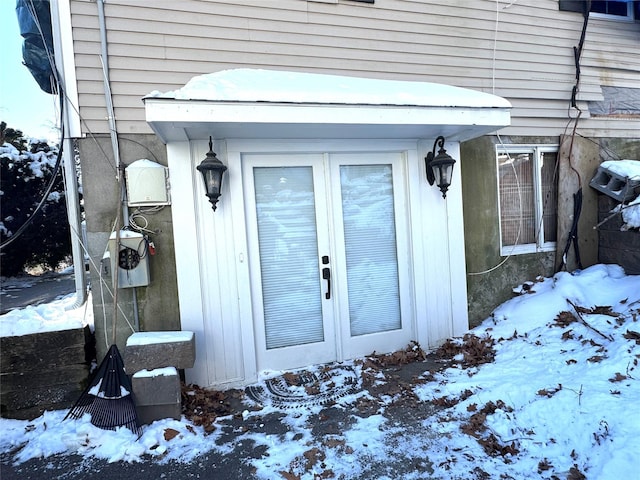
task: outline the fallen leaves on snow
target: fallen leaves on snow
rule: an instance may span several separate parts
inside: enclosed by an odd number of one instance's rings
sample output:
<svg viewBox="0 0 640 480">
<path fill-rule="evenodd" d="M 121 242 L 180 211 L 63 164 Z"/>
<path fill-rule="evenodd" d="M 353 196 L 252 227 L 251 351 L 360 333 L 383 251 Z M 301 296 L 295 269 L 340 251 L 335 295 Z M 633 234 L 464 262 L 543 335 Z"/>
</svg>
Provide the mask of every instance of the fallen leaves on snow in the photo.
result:
<svg viewBox="0 0 640 480">
<path fill-rule="evenodd" d="M 480 337 L 470 333 L 465 335 L 461 338 L 448 339 L 441 347 L 436 350 L 435 354 L 440 357 L 445 358 L 451 358 L 466 368 L 492 362 L 495 356 L 495 352 L 493 348 L 495 341 L 492 337 L 488 336 Z"/>
</svg>

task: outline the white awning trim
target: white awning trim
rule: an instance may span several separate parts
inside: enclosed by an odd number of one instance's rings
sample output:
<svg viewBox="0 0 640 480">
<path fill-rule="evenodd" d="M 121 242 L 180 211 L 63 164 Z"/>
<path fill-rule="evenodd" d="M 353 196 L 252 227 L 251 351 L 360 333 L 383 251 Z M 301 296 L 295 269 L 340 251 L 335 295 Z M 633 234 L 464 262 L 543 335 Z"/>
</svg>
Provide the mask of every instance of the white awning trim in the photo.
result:
<svg viewBox="0 0 640 480">
<path fill-rule="evenodd" d="M 430 83 L 384 80 L 304 73 L 245 69 L 236 69 L 195 77 L 181 89 L 165 93 L 153 92 L 144 98 L 147 121 L 164 142 L 203 139 L 211 135 L 217 138 L 431 138 L 443 134 L 450 141 L 462 141 L 493 132 L 510 124 L 510 103 L 502 97 L 452 86 Z"/>
</svg>

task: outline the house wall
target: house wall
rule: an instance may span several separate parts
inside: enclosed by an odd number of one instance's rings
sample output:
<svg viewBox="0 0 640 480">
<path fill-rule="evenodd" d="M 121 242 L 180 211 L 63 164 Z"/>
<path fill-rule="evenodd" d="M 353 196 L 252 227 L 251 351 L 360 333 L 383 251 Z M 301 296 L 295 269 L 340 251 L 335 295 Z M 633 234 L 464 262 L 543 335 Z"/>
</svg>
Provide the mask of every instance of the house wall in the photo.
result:
<svg viewBox="0 0 640 480">
<path fill-rule="evenodd" d="M 113 304 L 110 296 L 111 278 L 103 276 L 105 283 L 101 284 L 100 266 L 116 216 L 119 195 L 115 176 L 116 168 L 112 161 L 111 141 L 109 135 L 96 135 L 79 142 L 88 242 L 93 303 L 96 320 L 96 342 L 97 358 L 102 358 L 111 343 Z M 156 254 L 150 257 L 150 286 L 135 289 L 129 288 L 120 289 L 118 293 L 118 304 L 122 310 L 117 323 L 117 345 L 123 347 L 132 330 L 127 321 L 134 327 L 137 307 L 140 329 L 145 330 L 180 330 L 179 304 L 177 294 L 176 267 L 171 216 L 171 207 L 167 206 L 157 213 L 144 215 L 148 222 L 147 228 L 156 232 L 150 236 L 155 246 Z M 122 135 L 119 142 L 121 159 L 124 166 L 144 157 L 167 166 L 166 149 L 155 135 Z"/>
<path fill-rule="evenodd" d="M 252 67 L 443 83 L 494 93 L 513 103 L 512 125 L 503 132 L 512 135 L 558 135 L 566 127 L 568 106 L 576 74 L 573 47 L 578 45 L 584 19 L 579 13 L 559 11 L 557 0 L 521 0 L 517 2 L 486 0 L 451 1 L 439 0 L 378 0 L 372 4 L 340 0 L 336 3 L 299 0 L 264 0 L 152 2 L 133 0 L 109 0 L 105 5 L 110 71 L 118 129 L 122 133 L 149 133 L 141 98 L 154 90 L 169 91 L 180 87 L 194 76 L 230 68 Z M 591 136 L 634 136 L 639 124 L 602 117 L 589 118 L 587 102 L 603 101 L 601 85 L 638 88 L 640 30 L 636 23 L 590 18 L 582 56 L 578 105 L 582 109 L 581 134 Z M 71 7 L 77 80 L 85 132 L 107 132 L 96 2 L 92 0 L 71 0 Z"/>
<path fill-rule="evenodd" d="M 582 267 L 585 268 L 599 262 L 620 264 L 630 274 L 638 274 L 640 266 L 640 234 L 636 231 L 620 232 L 621 220 L 619 214 L 600 225 L 618 203 L 592 189 L 589 184 L 602 160 L 640 159 L 640 139 L 603 139 L 596 141 L 580 136 L 540 137 L 501 136 L 499 140 L 507 144 L 559 144 L 559 158 L 558 179 L 559 186 L 557 247 L 555 252 L 500 257 L 500 239 L 495 146 L 499 141 L 496 137 L 486 136 L 460 144 L 460 163 L 463 198 L 469 317 L 470 325 L 476 325 L 488 317 L 497 305 L 513 296 L 512 288 L 541 276 L 550 276 L 560 269 L 571 271 L 579 268 L 574 247 L 570 246 L 563 266 L 562 257 L 574 216 L 574 194 L 582 187 L 582 209 L 578 224 L 578 245 Z"/>
<path fill-rule="evenodd" d="M 167 91 L 180 88 L 194 76 L 231 68 L 262 68 L 336 74 L 388 79 L 438 82 L 491 93 L 507 98 L 513 105 L 511 126 L 501 131 L 501 135 L 534 139 L 542 136 L 557 143 L 579 112 L 568 107 L 576 77 L 573 48 L 579 43 L 584 18 L 579 13 L 559 11 L 557 0 L 377 0 L 372 4 L 340 0 L 336 3 L 300 0 L 191 0 L 152 2 L 133 0 L 108 0 L 105 4 L 111 86 L 118 133 L 145 144 L 155 138 L 144 118 L 143 97 L 154 90 Z M 465 195 L 465 225 L 471 322 L 482 320 L 497 303 L 509 297 L 511 286 L 553 271 L 554 253 L 516 256 L 491 273 L 481 273 L 500 263 L 496 205 L 495 158 L 491 137 L 461 145 L 461 169 Z M 97 140 L 109 152 L 108 139 L 98 136 L 109 132 L 105 103 L 96 0 L 58 0 L 70 3 L 75 65 L 83 138 L 79 142 L 82 156 L 92 255 L 99 258 L 114 216 L 117 191 L 115 184 L 90 176 L 88 172 L 104 173 L 107 167 L 94 165 L 103 153 L 94 145 Z M 609 141 L 616 138 L 637 138 L 640 125 L 638 116 L 591 116 L 588 102 L 603 102 L 602 86 L 638 89 L 637 79 L 640 72 L 640 30 L 637 23 L 590 18 L 580 64 L 580 80 L 576 105 L 581 109 L 577 130 L 581 136 Z M 142 322 L 177 326 L 177 301 L 169 206 L 162 215 L 163 231 L 158 235 L 161 257 L 152 260 L 152 285 L 144 295 L 154 296 L 159 306 L 152 312 L 142 298 Z M 157 156 L 164 158 L 164 146 L 153 144 Z M 168 269 L 157 276 L 153 269 Z M 141 157 L 126 157 L 125 163 Z"/>
</svg>

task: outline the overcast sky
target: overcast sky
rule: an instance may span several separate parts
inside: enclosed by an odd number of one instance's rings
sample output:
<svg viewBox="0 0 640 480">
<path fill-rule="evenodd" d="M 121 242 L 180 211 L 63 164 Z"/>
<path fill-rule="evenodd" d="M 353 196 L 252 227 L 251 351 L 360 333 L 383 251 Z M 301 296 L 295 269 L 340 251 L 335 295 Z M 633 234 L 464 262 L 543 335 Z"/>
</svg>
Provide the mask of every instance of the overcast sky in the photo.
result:
<svg viewBox="0 0 640 480">
<path fill-rule="evenodd" d="M 5 121 L 9 127 L 20 129 L 27 137 L 41 137 L 58 141 L 58 135 L 57 130 L 52 130 L 58 123 L 58 117 L 56 105 L 58 97 L 43 92 L 28 70 L 22 63 L 22 40 L 15 10 L 15 0 L 0 0 L 0 41 L 2 46 L 0 58 L 0 120 Z"/>
</svg>

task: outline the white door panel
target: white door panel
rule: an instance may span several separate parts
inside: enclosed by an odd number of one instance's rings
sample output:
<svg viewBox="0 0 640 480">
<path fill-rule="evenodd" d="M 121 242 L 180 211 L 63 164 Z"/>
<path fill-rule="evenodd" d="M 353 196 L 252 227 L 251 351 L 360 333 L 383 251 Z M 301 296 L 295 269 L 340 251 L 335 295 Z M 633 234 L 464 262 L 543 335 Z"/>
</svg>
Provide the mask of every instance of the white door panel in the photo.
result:
<svg viewBox="0 0 640 480">
<path fill-rule="evenodd" d="M 336 238 L 337 263 L 347 268 L 338 270 L 346 296 L 340 298 L 340 307 L 342 350 L 346 358 L 368 355 L 374 351 L 385 352 L 406 346 L 412 338 L 413 332 L 406 215 L 406 209 L 403 164 L 404 156 L 400 153 L 368 153 L 364 154 L 335 154 L 331 155 L 332 181 L 340 187 L 332 189 Z"/>
<path fill-rule="evenodd" d="M 243 160 L 250 273 L 258 369 L 284 369 L 364 355 L 374 351 L 385 352 L 405 347 L 413 337 L 406 215 L 403 178 L 404 154 L 392 153 L 340 154 L 292 154 L 244 155 Z"/>
</svg>

